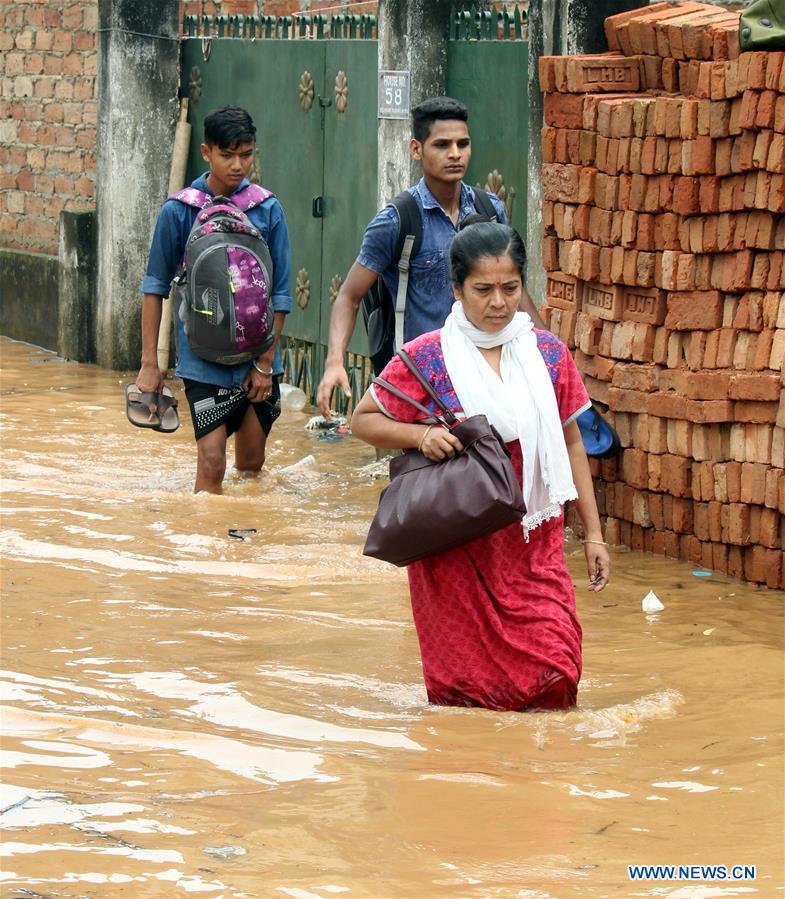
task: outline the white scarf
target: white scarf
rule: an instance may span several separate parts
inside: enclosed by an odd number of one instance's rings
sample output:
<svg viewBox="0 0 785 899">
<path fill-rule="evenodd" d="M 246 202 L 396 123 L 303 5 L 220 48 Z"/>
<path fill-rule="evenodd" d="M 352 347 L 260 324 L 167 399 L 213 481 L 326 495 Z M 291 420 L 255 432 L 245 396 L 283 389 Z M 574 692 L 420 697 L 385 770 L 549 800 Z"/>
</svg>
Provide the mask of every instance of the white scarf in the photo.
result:
<svg viewBox="0 0 785 899">
<path fill-rule="evenodd" d="M 563 502 L 577 498 L 554 389 L 545 363 L 539 351 L 531 319 L 527 313 L 516 312 L 513 318 L 501 331 L 493 333 L 480 330 L 467 319 L 461 303 L 456 300 L 441 332 L 441 341 L 446 367 L 466 417 L 484 413 L 506 442 L 519 439 L 523 458 L 523 495 L 527 511 L 522 521 L 524 536 L 543 522 L 559 515 Z M 477 348 L 490 348 L 502 345 L 499 378 Z"/>
</svg>

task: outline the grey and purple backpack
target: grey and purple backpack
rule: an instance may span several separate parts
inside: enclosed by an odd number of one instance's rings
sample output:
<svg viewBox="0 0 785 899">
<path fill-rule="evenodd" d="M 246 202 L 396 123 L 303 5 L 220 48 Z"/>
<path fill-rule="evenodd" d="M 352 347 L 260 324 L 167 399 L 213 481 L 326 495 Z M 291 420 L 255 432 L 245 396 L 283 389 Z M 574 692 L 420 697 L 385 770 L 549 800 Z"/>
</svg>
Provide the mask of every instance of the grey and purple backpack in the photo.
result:
<svg viewBox="0 0 785 899">
<path fill-rule="evenodd" d="M 181 266 L 175 278 L 174 316 L 182 321 L 190 347 L 197 356 L 208 361 L 229 365 L 250 361 L 272 345 L 274 338 L 274 312 L 271 301 L 273 268 L 270 252 L 261 234 L 246 214 L 247 210 L 259 205 L 274 194 L 254 183 L 229 198 L 210 195 L 189 186 L 171 198 L 200 209 L 189 234 Z"/>
</svg>

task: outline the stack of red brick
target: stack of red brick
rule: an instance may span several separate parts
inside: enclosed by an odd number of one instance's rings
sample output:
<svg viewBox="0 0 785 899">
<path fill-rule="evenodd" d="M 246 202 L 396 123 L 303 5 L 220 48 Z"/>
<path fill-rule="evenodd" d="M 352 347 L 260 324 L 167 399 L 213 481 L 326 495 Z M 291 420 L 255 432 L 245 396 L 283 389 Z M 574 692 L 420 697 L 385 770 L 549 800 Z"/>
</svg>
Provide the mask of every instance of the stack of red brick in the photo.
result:
<svg viewBox="0 0 785 899">
<path fill-rule="evenodd" d="M 544 90 L 543 169 L 544 264 L 547 271 L 547 321 L 573 351 L 592 398 L 607 407 L 625 450 L 616 460 L 593 461 L 598 501 L 609 541 L 664 554 L 773 587 L 785 587 L 785 368 L 785 52 L 738 53 L 738 15 L 697 3 L 658 3 L 606 19 L 609 54 L 540 59 L 540 82 Z"/>
</svg>

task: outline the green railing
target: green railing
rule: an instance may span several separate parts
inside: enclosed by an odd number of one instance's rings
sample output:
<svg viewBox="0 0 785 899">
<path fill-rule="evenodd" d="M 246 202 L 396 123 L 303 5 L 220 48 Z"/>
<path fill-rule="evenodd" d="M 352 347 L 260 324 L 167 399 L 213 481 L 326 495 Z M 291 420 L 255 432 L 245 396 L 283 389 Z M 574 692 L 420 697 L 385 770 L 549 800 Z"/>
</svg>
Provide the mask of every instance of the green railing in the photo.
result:
<svg viewBox="0 0 785 899">
<path fill-rule="evenodd" d="M 317 352 L 320 348 L 316 344 L 283 335 L 281 339 L 281 349 L 284 372 L 283 378 L 285 382 L 301 388 L 311 404 L 315 401 L 315 393 L 324 368 L 323 352 L 318 353 L 319 359 L 315 358 Z"/>
<path fill-rule="evenodd" d="M 250 40 L 265 39 L 375 39 L 377 21 L 374 15 L 358 15 L 340 14 L 328 17 L 324 15 L 269 16 L 217 15 L 187 15 L 183 21 L 183 38 L 233 38 Z"/>
<path fill-rule="evenodd" d="M 511 11 L 505 4 L 500 9 L 487 9 L 475 6 L 454 8 L 451 15 L 450 39 L 455 40 L 526 40 L 528 35 L 528 21 L 527 12 L 516 4 Z"/>
<path fill-rule="evenodd" d="M 284 381 L 301 388 L 310 402 L 315 404 L 318 385 L 324 373 L 326 349 L 323 345 L 285 336 L 281 337 L 284 374 Z M 358 353 L 347 353 L 344 362 L 349 379 L 352 397 L 350 401 L 339 389 L 333 393 L 332 409 L 344 416 L 355 405 L 367 390 L 374 376 L 368 357 Z"/>
<path fill-rule="evenodd" d="M 292 16 L 186 15 L 183 22 L 183 37 L 211 37 L 249 39 L 375 39 L 377 35 L 377 17 L 370 14 L 336 14 L 331 16 L 302 14 Z M 454 7 L 451 13 L 450 38 L 458 40 L 525 40 L 527 36 L 528 19 L 526 10 L 516 3 L 511 9 L 505 5 L 497 9 L 487 9 L 473 5 Z"/>
</svg>

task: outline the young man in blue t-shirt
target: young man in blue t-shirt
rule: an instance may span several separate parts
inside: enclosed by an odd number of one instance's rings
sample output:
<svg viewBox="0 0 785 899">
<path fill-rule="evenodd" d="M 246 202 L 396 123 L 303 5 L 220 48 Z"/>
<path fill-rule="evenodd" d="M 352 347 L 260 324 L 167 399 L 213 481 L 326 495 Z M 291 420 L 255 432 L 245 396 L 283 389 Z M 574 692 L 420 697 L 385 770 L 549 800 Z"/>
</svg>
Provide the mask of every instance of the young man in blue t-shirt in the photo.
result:
<svg viewBox="0 0 785 899">
<path fill-rule="evenodd" d="M 271 301 L 275 314 L 275 340 L 271 347 L 252 361 L 233 365 L 218 364 L 197 357 L 189 345 L 181 319 L 176 315 L 177 375 L 183 380 L 194 426 L 197 448 L 197 468 L 195 492 L 221 493 L 226 464 L 227 437 L 235 433 L 235 466 L 239 471 L 258 472 L 264 464 L 266 439 L 280 411 L 279 379 L 283 372 L 278 342 L 286 314 L 291 310 L 289 237 L 282 207 L 272 195 L 245 213 L 259 230 L 269 248 L 273 266 Z M 142 360 L 136 384 L 141 392 L 161 392 L 165 377 L 157 362 L 157 344 L 163 298 L 169 295 L 171 282 L 183 258 L 186 241 L 199 210 L 172 198 L 163 205 L 154 232 L 147 270 L 140 289 L 144 296 L 142 310 Z M 204 121 L 204 142 L 199 149 L 210 170 L 192 183 L 191 187 L 208 195 L 228 197 L 250 185 L 247 177 L 253 163 L 256 130 L 249 113 L 238 107 L 224 107 L 209 114 Z"/>
<path fill-rule="evenodd" d="M 473 189 L 463 181 L 471 155 L 467 106 L 449 97 L 427 99 L 412 110 L 411 156 L 422 163 L 423 178 L 409 190 L 417 203 L 422 217 L 422 241 L 418 254 L 411 259 L 404 322 L 404 340 L 408 341 L 419 335 L 442 327 L 454 302 L 449 267 L 448 248 L 462 221 L 476 212 Z M 398 276 L 398 259 L 396 255 L 400 218 L 394 206 L 387 206 L 378 212 L 366 228 L 359 254 L 338 293 L 331 315 L 325 372 L 319 386 L 317 401 L 323 416 L 329 416 L 333 390 L 340 386 L 348 397 L 351 393 L 343 359 L 354 329 L 358 310 L 363 297 L 381 275 L 392 297 L 397 296 Z M 525 290 L 521 308 L 530 314 L 536 327 L 545 327 Z M 495 195 L 489 194 L 499 222 L 506 222 L 504 206 Z"/>
</svg>

